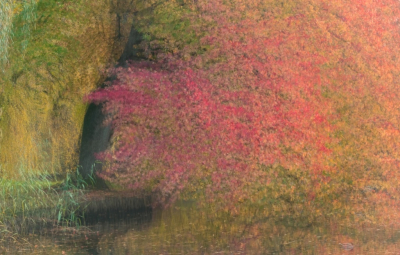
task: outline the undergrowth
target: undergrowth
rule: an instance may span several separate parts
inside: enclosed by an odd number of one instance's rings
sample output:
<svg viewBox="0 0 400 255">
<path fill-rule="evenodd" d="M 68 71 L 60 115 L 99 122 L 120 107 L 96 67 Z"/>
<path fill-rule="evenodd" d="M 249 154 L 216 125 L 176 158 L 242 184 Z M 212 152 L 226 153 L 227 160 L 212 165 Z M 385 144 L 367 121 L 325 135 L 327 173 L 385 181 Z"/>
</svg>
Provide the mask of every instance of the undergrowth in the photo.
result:
<svg viewBox="0 0 400 255">
<path fill-rule="evenodd" d="M 65 176 L 56 176 L 46 173 L 34 173 L 28 170 L 22 169 L 20 172 L 20 178 L 15 179 L 4 177 L 0 178 L 0 241 L 18 236 L 36 232 L 43 227 L 74 227 L 78 228 L 81 224 L 82 214 L 84 208 L 81 208 L 85 190 L 91 185 L 94 185 L 94 177 L 91 175 L 88 182 L 84 180 L 78 169 L 74 173 L 69 173 Z"/>
</svg>

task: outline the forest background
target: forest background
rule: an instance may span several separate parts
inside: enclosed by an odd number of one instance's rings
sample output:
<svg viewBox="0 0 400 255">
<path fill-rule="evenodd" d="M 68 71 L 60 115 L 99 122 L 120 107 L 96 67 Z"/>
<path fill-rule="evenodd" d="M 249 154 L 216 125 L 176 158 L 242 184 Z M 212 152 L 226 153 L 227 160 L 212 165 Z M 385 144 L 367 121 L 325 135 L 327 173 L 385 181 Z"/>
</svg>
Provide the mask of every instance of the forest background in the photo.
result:
<svg viewBox="0 0 400 255">
<path fill-rule="evenodd" d="M 112 123 L 114 132 L 109 150 L 98 156 L 108 166 L 99 175 L 116 188 L 134 190 L 140 195 L 153 195 L 155 204 L 169 205 L 179 198 L 194 198 L 214 203 L 217 208 L 233 214 L 251 213 L 257 217 L 290 215 L 309 219 L 342 216 L 390 225 L 398 223 L 399 192 L 398 188 L 399 94 L 396 84 L 399 80 L 399 4 L 393 0 L 371 1 L 280 1 L 276 0 L 230 1 L 203 0 L 191 1 L 91 1 L 81 0 L 67 1 L 44 0 L 40 1 L 2 1 L 2 28 L 1 36 L 2 64 L 0 105 L 1 109 L 0 173 L 3 178 L 16 180 L 28 173 L 65 173 L 76 168 L 83 120 L 88 101 L 105 103 L 107 111 L 113 115 Z M 119 78 L 110 86 L 92 93 L 107 76 L 99 71 L 113 64 L 122 50 L 131 23 L 143 36 L 143 42 L 138 46 L 145 61 L 130 63 L 128 68 L 110 69 Z"/>
</svg>

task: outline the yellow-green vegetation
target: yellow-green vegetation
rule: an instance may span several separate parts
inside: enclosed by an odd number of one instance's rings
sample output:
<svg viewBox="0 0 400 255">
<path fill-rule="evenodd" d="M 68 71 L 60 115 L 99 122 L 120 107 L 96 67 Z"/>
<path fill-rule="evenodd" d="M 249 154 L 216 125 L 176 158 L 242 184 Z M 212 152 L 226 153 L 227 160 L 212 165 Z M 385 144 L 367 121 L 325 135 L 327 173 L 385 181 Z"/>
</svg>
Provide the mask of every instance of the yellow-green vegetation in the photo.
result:
<svg viewBox="0 0 400 255">
<path fill-rule="evenodd" d="M 4 72 L 0 77 L 0 107 L 1 111 L 0 128 L 1 132 L 0 151 L 0 174 L 12 178 L 19 178 L 18 168 L 25 167 L 35 171 L 64 172 L 74 168 L 77 163 L 78 146 L 86 107 L 83 97 L 98 86 L 104 78 L 100 71 L 108 64 L 113 63 L 121 52 L 130 30 L 132 15 L 126 15 L 126 20 L 119 28 L 122 37 L 116 39 L 117 15 L 113 4 L 108 1 L 73 0 L 71 1 L 43 0 L 36 3 L 34 19 L 29 24 L 29 34 L 27 34 L 26 9 L 15 10 L 12 40 L 7 40 L 10 44 L 7 63 L 3 67 Z"/>
</svg>

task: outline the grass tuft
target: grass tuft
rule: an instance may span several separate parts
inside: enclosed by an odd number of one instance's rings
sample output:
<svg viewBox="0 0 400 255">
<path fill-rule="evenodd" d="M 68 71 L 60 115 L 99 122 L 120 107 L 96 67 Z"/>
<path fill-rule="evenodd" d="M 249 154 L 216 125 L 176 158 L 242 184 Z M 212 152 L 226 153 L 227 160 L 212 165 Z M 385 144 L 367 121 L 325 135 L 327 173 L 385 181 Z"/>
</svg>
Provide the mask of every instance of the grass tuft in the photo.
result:
<svg viewBox="0 0 400 255">
<path fill-rule="evenodd" d="M 0 222 L 1 236 L 13 237 L 17 235 L 24 235 L 35 231 L 47 226 L 68 226 L 79 227 L 81 224 L 81 216 L 79 212 L 83 212 L 81 207 L 84 192 L 89 185 L 82 177 L 78 170 L 74 173 L 65 175 L 61 180 L 51 174 L 45 173 L 39 173 L 24 169 L 20 169 L 20 175 L 18 179 L 6 178 L 7 177 L 0 178 Z"/>
</svg>

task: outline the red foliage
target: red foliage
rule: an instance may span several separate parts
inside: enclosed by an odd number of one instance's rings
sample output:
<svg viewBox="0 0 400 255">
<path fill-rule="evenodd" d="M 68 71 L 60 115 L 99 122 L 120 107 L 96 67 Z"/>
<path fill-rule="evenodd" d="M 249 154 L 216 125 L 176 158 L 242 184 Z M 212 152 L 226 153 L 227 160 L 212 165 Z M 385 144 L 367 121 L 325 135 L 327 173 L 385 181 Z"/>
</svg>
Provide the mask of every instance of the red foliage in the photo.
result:
<svg viewBox="0 0 400 255">
<path fill-rule="evenodd" d="M 361 180 L 359 184 L 368 182 L 371 173 L 352 171 L 353 163 L 365 168 L 365 156 L 376 165 L 383 166 L 396 157 L 399 109 L 395 106 L 399 96 L 396 87 L 400 67 L 398 21 L 400 17 L 396 2 L 392 0 L 370 1 L 289 1 L 287 5 L 277 1 L 232 1 L 225 3 L 215 0 L 197 1 L 197 15 L 187 16 L 197 34 L 207 34 L 199 41 L 210 49 L 203 54 L 187 58 L 193 47 L 183 49 L 178 53 L 166 55 L 157 64 L 145 62 L 130 64 L 129 69 L 118 69 L 118 80 L 110 87 L 96 92 L 88 97 L 95 102 L 108 101 L 107 111 L 114 112 L 115 150 L 107 151 L 103 156 L 111 165 L 101 176 L 123 186 L 138 190 L 149 187 L 160 195 L 160 202 L 167 198 L 174 200 L 181 191 L 192 186 L 205 186 L 211 196 L 219 194 L 234 201 L 250 198 L 249 184 L 256 183 L 267 186 L 275 176 L 259 166 L 279 165 L 288 170 L 296 169 L 312 174 L 313 186 L 309 187 L 308 198 L 312 200 L 328 185 L 345 185 L 338 182 L 350 176 Z M 392 139 L 387 160 L 383 160 L 370 145 L 380 139 L 369 139 L 371 132 L 378 137 L 384 137 L 379 134 L 378 129 L 385 129 L 385 136 Z M 398 166 L 392 162 L 388 168 L 391 176 L 397 176 Z M 196 21 L 200 19 L 210 21 L 207 26 L 197 26 Z M 354 162 L 347 161 L 347 153 L 355 153 Z M 338 130 L 346 134 L 341 137 L 333 134 Z M 331 173 L 343 175 L 335 180 Z M 376 111 L 376 102 L 383 108 Z"/>
<path fill-rule="evenodd" d="M 313 53 L 305 52 L 286 52 L 285 44 L 290 44 L 302 37 L 294 34 L 285 39 L 280 35 L 275 38 L 265 38 L 257 35 L 257 22 L 244 21 L 238 25 L 244 28 L 229 28 L 228 21 L 220 20 L 221 25 L 216 33 L 224 36 L 204 39 L 215 43 L 215 50 L 209 55 L 225 56 L 227 59 L 206 70 L 195 70 L 190 67 L 192 63 L 172 62 L 175 66 L 175 71 L 166 71 L 159 65 L 147 63 L 132 63 L 127 70 L 119 70 L 117 82 L 111 87 L 97 92 L 89 97 L 94 101 L 109 101 L 108 109 L 116 112 L 114 122 L 115 132 L 118 137 L 117 152 L 104 154 L 105 159 L 114 162 L 107 172 L 101 173 L 104 178 L 116 178 L 118 183 L 133 189 L 142 189 L 155 179 L 162 181 L 153 187 L 163 195 L 175 197 L 191 180 L 211 177 L 210 187 L 214 193 L 220 189 L 228 189 L 235 197 L 235 192 L 241 190 L 241 186 L 254 181 L 265 175 L 257 166 L 277 164 L 290 168 L 313 169 L 318 172 L 322 167 L 318 161 L 319 154 L 330 151 L 324 146 L 327 138 L 323 133 L 317 132 L 321 125 L 327 126 L 325 114 L 316 106 L 322 101 L 319 90 L 321 83 L 318 66 L 324 62 L 324 58 Z M 151 161 L 154 168 L 143 170 L 145 160 Z M 261 49 L 277 48 L 278 44 L 283 48 L 273 53 Z M 240 42 L 242 36 L 248 39 L 246 43 Z M 265 29 L 274 24 L 265 23 Z M 284 57 L 290 53 L 292 58 Z M 224 40 L 229 36 L 231 40 Z"/>
</svg>

